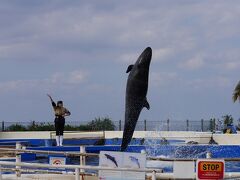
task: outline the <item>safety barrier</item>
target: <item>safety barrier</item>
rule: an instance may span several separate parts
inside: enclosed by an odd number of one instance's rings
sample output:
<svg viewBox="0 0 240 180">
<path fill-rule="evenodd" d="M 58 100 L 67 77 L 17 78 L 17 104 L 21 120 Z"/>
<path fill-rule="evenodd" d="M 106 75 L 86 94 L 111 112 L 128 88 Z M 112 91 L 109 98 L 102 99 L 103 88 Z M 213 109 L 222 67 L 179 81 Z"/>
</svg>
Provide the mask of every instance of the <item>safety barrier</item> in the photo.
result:
<svg viewBox="0 0 240 180">
<path fill-rule="evenodd" d="M 63 155 L 67 157 L 71 157 L 88 156 L 98 156 L 98 154 L 94 153 L 83 153 L 71 152 L 55 151 L 50 151 L 36 150 L 20 149 L 4 148 L 0 148 L 0 151 L 5 151 L 6 153 L 8 152 L 21 153 L 38 154 L 56 155 Z"/>
<path fill-rule="evenodd" d="M 156 179 L 156 173 L 158 172 L 162 172 L 161 170 L 149 169 L 142 169 L 124 168 L 113 168 L 97 166 L 91 166 L 73 165 L 54 165 L 35 163 L 24 163 L 8 162 L 0 161 L 0 169 L 2 169 L 1 165 L 2 166 L 16 166 L 20 167 L 37 168 L 62 169 L 70 169 L 75 170 L 74 176 L 75 174 L 75 180 L 80 180 L 80 170 L 98 170 L 115 171 L 119 171 L 144 172 L 148 173 L 151 172 L 152 174 L 152 180 Z M 0 173 L 0 180 L 2 180 L 2 173 Z M 15 169 L 13 170 L 19 171 L 19 169 Z"/>
<path fill-rule="evenodd" d="M 33 150 L 22 149 L 21 144 L 22 143 L 16 142 L 16 149 L 6 148 L 0 148 L 0 151 L 10 152 L 14 152 L 16 155 L 16 162 L 12 162 L 0 161 L 0 168 L 0 170 L 9 171 L 13 171 L 15 172 L 17 177 L 21 177 L 21 172 L 30 172 L 34 173 L 38 172 L 43 173 L 47 173 L 60 174 L 62 173 L 58 171 L 48 170 L 38 170 L 26 169 L 22 169 L 22 167 L 41 168 L 49 168 L 60 169 L 64 168 L 71 169 L 75 171 L 74 175 L 76 180 L 80 180 L 80 175 L 92 175 L 94 174 L 85 173 L 85 170 L 96 170 L 123 171 L 144 172 L 151 172 L 151 176 L 152 180 L 156 180 L 156 173 L 158 172 L 162 172 L 162 170 L 150 169 L 144 168 L 146 169 L 142 169 L 120 168 L 112 168 L 96 166 L 86 166 L 85 164 L 86 162 L 85 157 L 88 156 L 99 156 L 99 154 L 93 153 L 87 153 L 85 152 L 85 148 L 84 146 L 80 146 L 80 153 L 72 152 L 51 151 Z M 43 154 L 54 155 L 62 155 L 70 157 L 80 157 L 80 165 L 54 165 L 35 163 L 25 163 L 21 162 L 21 159 L 20 154 L 23 153 Z M 15 166 L 15 168 L 7 168 L 1 167 L 2 166 Z M 0 171 L 0 180 L 2 180 L 2 174 Z"/>
<path fill-rule="evenodd" d="M 171 162 L 176 161 L 197 161 L 197 158 L 190 158 L 192 159 L 186 158 L 170 158 L 154 157 L 147 157 L 147 160 L 163 161 L 173 161 Z M 236 162 L 240 161 L 240 158 L 213 158 L 216 159 L 222 159 L 226 161 L 235 162 Z"/>
<path fill-rule="evenodd" d="M 174 179 L 174 174 L 172 173 L 162 173 L 162 170 L 150 169 L 144 168 L 146 169 L 140 169 L 118 168 L 112 168 L 96 166 L 85 166 L 85 157 L 88 156 L 98 156 L 98 154 L 94 153 L 86 153 L 85 151 L 85 147 L 83 146 L 80 147 L 80 151 L 79 153 L 73 152 L 63 152 L 49 151 L 35 150 L 31 150 L 21 149 L 21 145 L 17 144 L 16 149 L 6 148 L 0 148 L 0 151 L 12 152 L 16 153 L 16 162 L 8 162 L 0 161 L 0 166 L 4 166 L 7 165 L 11 166 L 15 166 L 15 168 L 6 168 L 0 167 L 0 169 L 1 169 L 5 171 L 14 171 L 16 172 L 16 176 L 21 176 L 21 172 L 30 172 L 51 173 L 58 174 L 62 172 L 50 170 L 39 170 L 23 169 L 20 167 L 26 167 L 49 168 L 54 168 L 58 169 L 65 168 L 74 170 L 75 179 L 77 179 L 78 180 L 80 175 L 87 174 L 85 171 L 86 169 L 91 170 L 104 170 L 125 171 L 144 172 L 148 172 L 147 176 L 149 176 L 153 179 L 159 178 L 161 179 L 163 178 Z M 20 153 L 46 154 L 51 155 L 49 154 L 58 155 L 64 155 L 70 157 L 80 157 L 80 165 L 53 165 L 33 163 L 23 163 L 21 162 L 19 157 Z M 173 161 L 171 162 L 178 161 L 184 162 L 189 161 L 197 161 L 197 158 L 173 158 L 151 157 L 147 157 L 147 160 L 164 161 Z M 225 175 L 225 179 L 230 178 L 238 178 L 240 177 L 240 173 L 236 172 L 226 172 Z M 220 158 L 218 159 L 222 159 L 226 161 L 240 161 L 240 158 Z M 206 158 L 210 159 L 211 158 L 211 154 L 207 152 L 206 157 Z M 1 180 L 1 174 L 0 176 L 0 180 Z M 215 160 L 218 158 L 214 158 Z"/>
</svg>

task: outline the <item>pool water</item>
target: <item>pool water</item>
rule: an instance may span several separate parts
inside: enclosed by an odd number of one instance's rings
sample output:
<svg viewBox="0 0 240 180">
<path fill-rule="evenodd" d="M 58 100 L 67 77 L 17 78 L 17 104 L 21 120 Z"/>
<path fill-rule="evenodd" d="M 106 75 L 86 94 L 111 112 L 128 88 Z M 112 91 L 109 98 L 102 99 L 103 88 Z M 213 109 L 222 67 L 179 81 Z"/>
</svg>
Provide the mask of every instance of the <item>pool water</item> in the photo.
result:
<svg viewBox="0 0 240 180">
<path fill-rule="evenodd" d="M 146 151 L 148 155 L 149 156 L 153 157 L 172 158 L 181 158 L 185 159 L 200 158 L 206 158 L 207 151 L 211 153 L 212 158 L 239 158 L 240 156 L 240 146 L 232 145 L 158 145 L 160 144 L 153 146 L 146 146 Z M 172 172 L 173 170 L 173 163 L 171 162 L 149 161 L 147 163 L 148 168 L 149 167 L 158 167 L 163 168 L 165 172 Z M 231 162 L 227 161 L 229 162 L 225 162 L 225 171 L 228 172 L 240 172 L 240 162 Z"/>
<path fill-rule="evenodd" d="M 140 153 L 142 149 L 146 151 L 147 156 L 153 157 L 176 158 L 189 158 L 187 159 L 196 158 L 205 158 L 208 151 L 212 154 L 212 158 L 240 158 L 240 146 L 236 145 L 187 145 L 182 143 L 182 141 L 175 140 L 165 145 L 162 140 L 152 141 L 154 140 L 145 140 L 143 143 L 142 141 L 140 146 L 138 143 L 142 140 L 136 139 L 136 144 L 128 147 L 127 152 L 135 152 Z M 120 149 L 119 143 L 120 141 L 119 139 L 115 140 L 109 141 L 109 145 L 101 146 L 86 146 L 86 152 L 91 153 L 98 153 L 102 150 L 107 151 L 119 151 Z M 164 172 L 173 172 L 173 162 L 147 161 L 147 167 L 156 168 L 160 168 L 164 170 Z M 65 146 L 60 148 L 52 146 L 54 147 L 47 147 L 27 148 L 29 149 L 55 151 L 60 151 L 79 152 L 80 150 L 79 146 Z M 240 162 L 225 162 L 225 168 L 226 172 L 240 172 Z M 37 155 L 35 160 L 22 160 L 28 162 L 49 163 L 48 156 L 46 155 Z M 86 165 L 90 165 L 99 166 L 99 159 L 96 157 L 86 157 Z M 79 158 L 67 158 L 67 164 L 72 164 L 79 165 Z M 114 141 L 115 145 L 112 145 Z"/>
</svg>

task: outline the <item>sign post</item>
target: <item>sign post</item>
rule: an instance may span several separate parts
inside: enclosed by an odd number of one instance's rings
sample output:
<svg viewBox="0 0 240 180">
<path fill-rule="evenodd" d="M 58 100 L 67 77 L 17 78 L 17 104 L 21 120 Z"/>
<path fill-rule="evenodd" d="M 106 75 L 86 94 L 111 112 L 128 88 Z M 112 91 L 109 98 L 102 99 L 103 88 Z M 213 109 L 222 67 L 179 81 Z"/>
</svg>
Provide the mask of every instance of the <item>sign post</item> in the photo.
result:
<svg viewBox="0 0 240 180">
<path fill-rule="evenodd" d="M 206 159 L 198 159 L 197 162 L 197 178 L 198 180 L 202 180 L 206 179 L 211 180 L 224 179 L 225 166 L 225 162 L 224 160 Z"/>
</svg>

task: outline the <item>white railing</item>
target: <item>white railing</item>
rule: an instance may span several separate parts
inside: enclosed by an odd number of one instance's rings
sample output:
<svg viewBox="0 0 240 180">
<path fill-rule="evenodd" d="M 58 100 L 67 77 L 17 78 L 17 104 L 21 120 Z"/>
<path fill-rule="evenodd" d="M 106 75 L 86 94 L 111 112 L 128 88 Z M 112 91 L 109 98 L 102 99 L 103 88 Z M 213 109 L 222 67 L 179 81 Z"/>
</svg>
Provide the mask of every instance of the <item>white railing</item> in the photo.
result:
<svg viewBox="0 0 240 180">
<path fill-rule="evenodd" d="M 86 175 L 85 170 L 97 170 L 124 171 L 143 172 L 148 173 L 146 172 L 151 172 L 151 176 L 153 180 L 157 179 L 156 178 L 156 172 L 162 172 L 162 170 L 149 169 L 147 168 L 141 169 L 119 168 L 113 168 L 97 166 L 86 166 L 85 163 L 85 157 L 88 156 L 99 156 L 99 154 L 93 153 L 86 153 L 85 148 L 84 146 L 80 146 L 80 153 L 73 152 L 53 151 L 33 150 L 21 149 L 21 144 L 20 142 L 16 142 L 16 149 L 8 148 L 0 148 L 0 151 L 9 152 L 14 152 L 16 155 L 16 162 L 12 162 L 0 161 L 0 170 L 10 170 L 15 171 L 16 176 L 19 177 L 21 176 L 21 172 L 27 171 L 28 172 L 34 172 L 51 173 L 55 173 L 55 171 L 47 170 L 43 170 L 21 169 L 21 167 L 50 168 L 62 169 L 63 168 L 71 169 L 75 171 L 75 178 L 76 180 L 80 180 L 80 175 Z M 21 162 L 21 159 L 20 154 L 23 153 L 43 154 L 64 155 L 69 157 L 72 156 L 76 156 L 80 157 L 80 165 L 54 165 L 35 163 L 25 163 Z M 3 168 L 4 164 L 6 166 L 15 166 L 15 168 Z M 0 180 L 2 180 L 1 171 L 0 173 Z"/>
<path fill-rule="evenodd" d="M 58 155 L 63 155 L 67 157 L 71 157 L 88 156 L 99 156 L 99 154 L 95 153 L 82 153 L 72 152 L 56 151 L 52 151 L 36 150 L 21 149 L 5 148 L 0 148 L 0 151 L 4 152 L 3 151 L 7 153 L 7 152 L 22 153 L 37 154 Z"/>
<path fill-rule="evenodd" d="M 85 147 L 83 146 L 80 147 L 80 153 L 72 152 L 63 152 L 49 151 L 35 150 L 31 150 L 21 149 L 21 148 L 18 143 L 15 148 L 17 149 L 5 148 L 0 148 L 0 151 L 10 152 L 14 152 L 16 155 L 16 162 L 8 162 L 0 161 L 0 170 L 11 170 L 16 172 L 16 176 L 21 176 L 21 172 L 31 172 L 52 173 L 59 174 L 60 170 L 63 168 L 71 169 L 74 171 L 75 179 L 78 180 L 80 179 L 80 175 L 86 175 L 85 170 L 99 170 L 122 171 L 144 172 L 148 172 L 148 176 L 152 177 L 152 179 L 160 178 L 165 178 L 174 179 L 174 174 L 172 173 L 162 173 L 162 170 L 150 169 L 146 168 L 142 169 L 117 168 L 113 168 L 97 166 L 86 166 L 85 163 L 85 157 L 88 156 L 99 156 L 99 154 L 90 153 L 86 153 L 85 151 Z M 64 155 L 69 157 L 72 156 L 80 156 L 80 165 L 54 165 L 34 163 L 22 163 L 20 160 L 19 155 L 22 153 L 47 154 Z M 186 158 L 187 159 L 181 158 L 169 158 L 151 157 L 146 158 L 149 160 L 164 161 L 195 161 L 198 159 L 194 158 L 192 159 Z M 235 173 L 233 172 L 229 173 L 225 172 L 225 178 L 238 178 L 240 177 L 240 173 Z M 49 168 L 53 168 L 60 169 L 57 171 L 50 170 L 28 169 L 22 169 L 22 167 Z M 240 161 L 240 158 L 220 158 L 226 161 Z M 15 166 L 15 168 L 9 168 L 1 167 L 2 166 Z M 2 179 L 1 172 L 0 174 L 0 180 Z M 211 158 L 210 155 L 209 158 Z"/>
<path fill-rule="evenodd" d="M 182 161 L 180 162 L 186 161 L 184 162 L 189 161 L 197 161 L 198 158 L 190 158 L 192 159 L 188 158 L 170 158 L 154 157 L 147 157 L 147 160 L 164 161 L 173 161 L 171 162 L 176 161 Z M 212 158 L 216 160 L 219 159 L 221 159 L 225 161 L 235 162 L 239 162 L 240 160 L 240 158 Z"/>
<path fill-rule="evenodd" d="M 140 169 L 120 168 L 112 168 L 97 166 L 90 166 L 70 165 L 53 165 L 34 163 L 22 163 L 8 162 L 0 161 L 0 176 L 0 180 L 4 179 L 2 178 L 1 168 L 3 170 L 6 168 L 2 168 L 1 166 L 13 166 L 28 167 L 32 169 L 29 170 L 29 171 L 25 169 L 24 171 L 29 172 L 41 172 L 59 174 L 63 174 L 62 169 L 64 168 L 71 169 L 75 171 L 76 172 L 72 173 L 75 177 L 75 180 L 80 180 L 80 175 L 81 175 L 80 171 L 81 169 L 88 170 L 100 170 L 119 171 L 125 171 L 140 172 L 144 172 L 148 173 L 147 176 L 152 178 L 152 180 L 156 180 L 157 178 L 162 179 L 162 178 L 173 179 L 175 178 L 173 173 L 163 173 L 162 174 L 160 170 L 148 169 Z M 236 172 L 227 172 L 229 173 L 225 173 L 225 175 L 224 179 L 235 179 L 240 177 L 240 173 Z M 33 170 L 32 168 L 43 168 L 59 169 L 62 171 L 57 171 L 39 170 Z M 11 170 L 16 171 L 14 168 Z M 6 169 L 9 170 L 10 170 L 10 168 Z"/>
<path fill-rule="evenodd" d="M 144 172 L 148 173 L 151 172 L 152 174 L 152 179 L 156 179 L 156 172 L 162 172 L 162 170 L 149 169 L 145 168 L 143 169 L 125 168 L 113 168 L 97 166 L 91 166 L 73 165 L 54 165 L 35 163 L 22 163 L 10 162 L 0 161 L 0 167 L 3 166 L 14 166 L 21 167 L 36 168 L 40 168 L 59 169 L 71 169 L 75 171 L 74 176 L 75 174 L 75 180 L 80 180 L 80 175 L 79 177 L 80 171 L 81 170 L 98 170 L 115 171 L 119 171 Z M 2 173 L 0 173 L 0 180 L 2 180 Z"/>
</svg>

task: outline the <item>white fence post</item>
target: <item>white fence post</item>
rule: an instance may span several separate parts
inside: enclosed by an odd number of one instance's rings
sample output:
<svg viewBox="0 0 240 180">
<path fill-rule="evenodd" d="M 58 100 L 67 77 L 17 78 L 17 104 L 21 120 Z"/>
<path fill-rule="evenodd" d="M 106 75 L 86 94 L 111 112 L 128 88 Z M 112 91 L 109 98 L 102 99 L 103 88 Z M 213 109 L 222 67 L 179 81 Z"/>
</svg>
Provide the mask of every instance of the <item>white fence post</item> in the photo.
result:
<svg viewBox="0 0 240 180">
<path fill-rule="evenodd" d="M 81 166 L 85 166 L 85 161 L 86 161 L 86 159 L 85 156 L 82 155 L 80 156 L 80 164 Z M 86 153 L 86 151 L 85 151 L 85 146 L 80 146 L 80 153 Z M 85 171 L 84 169 L 80 169 L 80 173 L 83 174 Z M 82 176 L 81 177 L 82 177 Z M 82 179 L 82 178 L 81 178 Z"/>
<path fill-rule="evenodd" d="M 2 180 L 2 172 L 1 168 L 2 168 L 0 164 L 0 180 Z"/>
<path fill-rule="evenodd" d="M 155 169 L 152 173 L 152 180 L 156 180 L 156 172 Z"/>
<path fill-rule="evenodd" d="M 79 169 L 80 168 L 75 168 L 75 180 L 80 180 Z"/>
<path fill-rule="evenodd" d="M 21 177 L 21 170 L 20 172 L 21 166 L 16 166 L 16 175 L 17 177 Z M 19 152 L 16 152 L 16 163 L 21 163 L 21 156 Z M 16 142 L 16 149 L 19 150 L 21 149 L 21 143 L 20 142 Z"/>
</svg>

